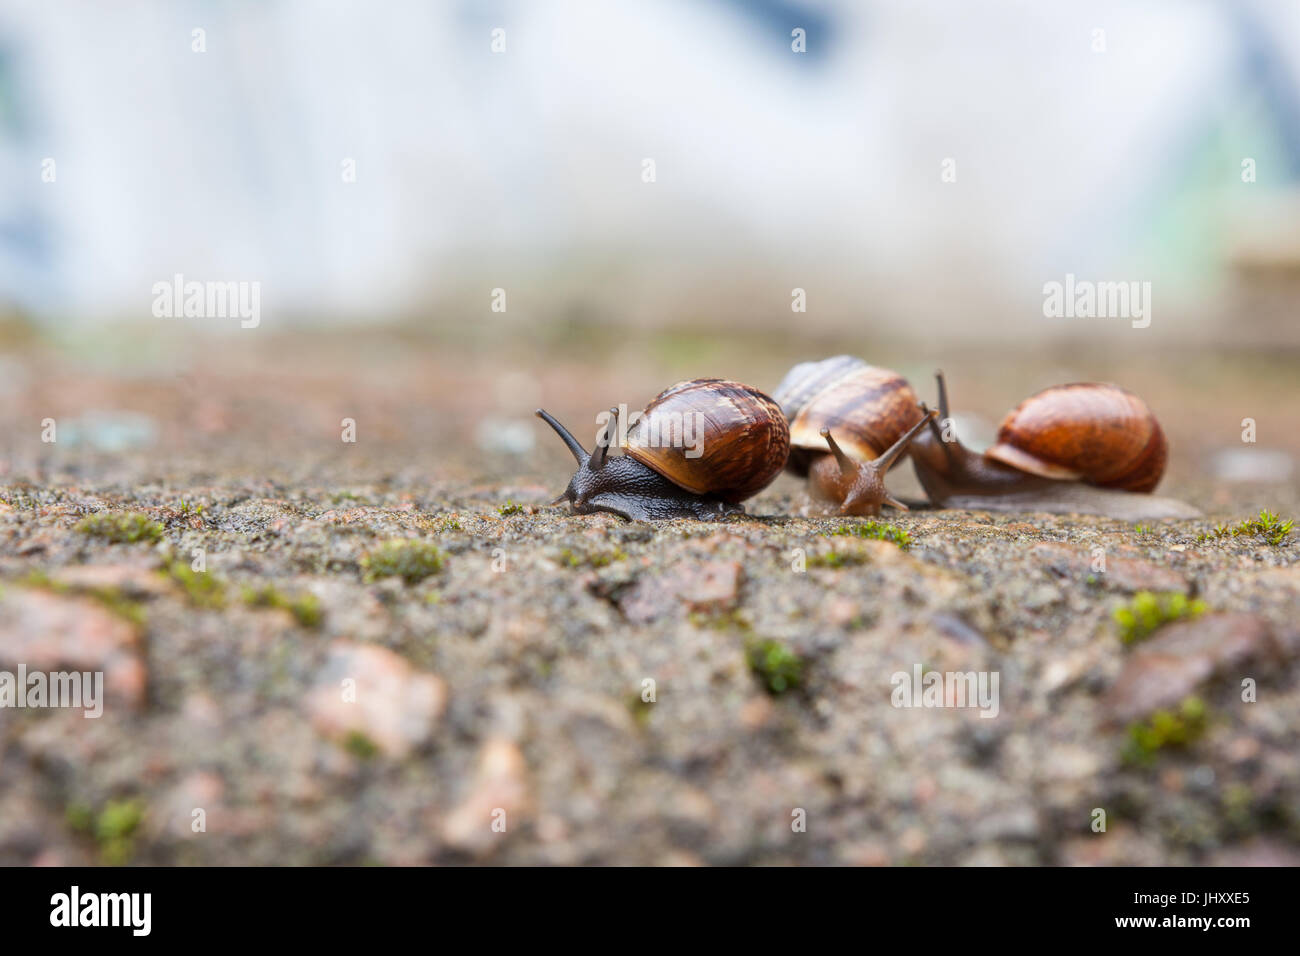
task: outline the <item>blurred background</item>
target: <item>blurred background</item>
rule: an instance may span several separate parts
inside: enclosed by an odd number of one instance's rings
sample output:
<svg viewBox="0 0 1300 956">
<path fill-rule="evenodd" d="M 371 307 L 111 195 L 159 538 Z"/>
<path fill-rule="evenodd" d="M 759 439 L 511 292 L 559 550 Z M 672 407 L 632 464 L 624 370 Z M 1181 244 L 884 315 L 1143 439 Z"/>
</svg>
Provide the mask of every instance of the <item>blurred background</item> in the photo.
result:
<svg viewBox="0 0 1300 956">
<path fill-rule="evenodd" d="M 1293 485 L 1300 438 L 1300 5 L 1291 0 L 1097 2 L 804 0 L 242 2 L 2 0 L 0 7 L 0 455 L 6 474 L 45 476 L 106 468 L 276 467 L 417 468 L 450 480 L 556 475 L 565 453 L 529 415 L 541 403 L 595 433 L 594 411 L 621 400 L 637 406 L 677 378 L 720 374 L 771 389 L 793 362 L 846 350 L 901 370 L 927 396 L 934 367 L 945 366 L 972 440 L 987 438 L 1005 410 L 1035 389 L 1071 379 L 1114 379 L 1149 398 L 1174 440 L 1173 484 L 1209 481 L 1200 503 L 1228 506 L 1243 484 Z M 1044 284 L 1082 280 L 1151 283 L 1149 328 L 1125 319 L 1045 317 Z M 184 280 L 259 283 L 258 327 L 227 317 L 157 317 L 154 285 Z M 340 417 L 358 419 L 358 448 L 339 449 Z M 44 417 L 67 423 L 57 447 L 39 442 Z M 1243 418 L 1257 421 L 1257 443 L 1241 442 Z"/>
</svg>

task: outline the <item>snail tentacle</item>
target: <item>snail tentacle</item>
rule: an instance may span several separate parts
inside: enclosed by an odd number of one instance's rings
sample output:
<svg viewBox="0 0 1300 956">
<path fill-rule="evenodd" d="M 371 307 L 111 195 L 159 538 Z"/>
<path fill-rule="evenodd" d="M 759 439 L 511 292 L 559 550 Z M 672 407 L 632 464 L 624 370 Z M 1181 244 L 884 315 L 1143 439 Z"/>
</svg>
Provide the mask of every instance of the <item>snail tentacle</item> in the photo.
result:
<svg viewBox="0 0 1300 956">
<path fill-rule="evenodd" d="M 569 431 L 557 420 L 543 409 L 539 408 L 534 412 L 536 416 L 542 419 L 550 425 L 564 442 L 580 465 L 585 463 L 589 456 L 585 449 Z"/>
<path fill-rule="evenodd" d="M 610 445 L 617 434 L 618 418 L 618 407 L 610 407 L 610 418 L 607 423 L 602 437 L 596 442 L 596 447 L 589 460 L 588 466 L 589 470 L 598 471 L 602 469 L 605 463 Z"/>
</svg>

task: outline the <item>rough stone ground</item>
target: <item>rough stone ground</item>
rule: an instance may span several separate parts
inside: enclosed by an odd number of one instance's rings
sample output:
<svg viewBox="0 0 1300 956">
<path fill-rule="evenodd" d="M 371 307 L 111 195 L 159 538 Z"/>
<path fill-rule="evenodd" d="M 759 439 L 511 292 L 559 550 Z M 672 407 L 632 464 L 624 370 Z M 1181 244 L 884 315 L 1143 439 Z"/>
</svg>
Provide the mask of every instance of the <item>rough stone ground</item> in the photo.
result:
<svg viewBox="0 0 1300 956">
<path fill-rule="evenodd" d="M 186 385 L 186 402 L 152 385 L 67 372 L 57 386 L 36 355 L 8 415 L 9 450 L 0 479 L 0 670 L 39 666 L 104 670 L 109 700 L 99 720 L 69 710 L 0 711 L 0 863 L 401 864 L 450 863 L 1154 864 L 1300 863 L 1300 531 L 1274 547 L 1251 535 L 1198 543 L 1197 534 L 1268 507 L 1290 518 L 1300 506 L 1294 487 L 1174 481 L 1161 492 L 1186 495 L 1212 512 L 1205 520 L 1137 528 L 1105 519 L 923 511 L 885 518 L 911 535 L 910 547 L 831 533 L 854 521 L 805 515 L 803 492 L 786 478 L 751 503 L 752 518 L 643 525 L 546 506 L 567 477 L 563 455 L 542 432 L 528 462 L 498 460 L 468 444 L 436 464 L 395 400 L 390 414 L 364 410 L 359 445 L 339 453 L 336 423 L 365 385 L 283 385 L 292 370 Z M 102 407 L 138 408 L 156 415 L 162 437 L 149 451 L 95 453 L 33 445 L 29 437 L 47 407 L 56 419 Z M 999 672 L 999 711 L 892 707 L 891 675 L 924 670 Z M 1144 645 L 1124 646 L 1109 615 L 1138 590 L 1180 591 L 1207 603 L 1205 617 L 1160 629 Z M 1127 724 L 1193 696 L 1205 704 L 1204 732 L 1131 760 Z M 418 580 L 374 576 L 366 557 L 391 539 L 421 539 L 446 553 L 442 568 Z M 116 544 L 76 529 L 86 514 L 139 511 L 162 525 L 161 540 Z M 746 653 L 765 641 L 803 662 L 795 686 L 776 694 Z M 331 434 L 328 453 L 301 437 L 313 428 Z M 185 574 L 196 547 L 206 551 L 206 572 Z M 1242 679 L 1257 680 L 1257 702 L 1242 702 Z M 356 703 L 340 701 L 342 680 L 356 680 Z M 1092 832 L 1095 808 L 1106 810 L 1106 832 Z M 433 422 L 420 435 L 463 434 Z M 206 832 L 192 832 L 195 808 L 205 811 Z M 492 832 L 495 811 L 505 810 L 506 832 Z"/>
</svg>

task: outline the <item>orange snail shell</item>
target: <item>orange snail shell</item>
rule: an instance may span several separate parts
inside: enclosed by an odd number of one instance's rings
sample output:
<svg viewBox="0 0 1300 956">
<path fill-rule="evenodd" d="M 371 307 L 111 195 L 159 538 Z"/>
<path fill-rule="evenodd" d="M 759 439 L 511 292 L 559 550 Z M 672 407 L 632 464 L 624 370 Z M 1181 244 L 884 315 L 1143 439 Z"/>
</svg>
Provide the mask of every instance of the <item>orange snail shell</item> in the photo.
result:
<svg viewBox="0 0 1300 956">
<path fill-rule="evenodd" d="M 819 432 L 828 427 L 839 446 L 854 459 L 865 461 L 877 458 L 922 417 L 917 396 L 906 380 L 891 370 L 875 367 L 851 356 L 840 355 L 817 362 L 800 363 L 789 371 L 774 394 L 790 422 L 791 451 L 788 466 L 791 471 L 802 476 L 808 473 L 813 452 L 828 453 L 827 442 Z"/>
<path fill-rule="evenodd" d="M 789 429 L 779 406 L 767 395 L 745 384 L 719 379 L 698 379 L 675 384 L 656 397 L 629 431 L 625 453 L 691 493 L 713 495 L 733 504 L 755 495 L 773 481 L 784 467 L 789 450 Z M 673 441 L 683 435 L 674 431 L 679 421 L 683 423 L 691 416 L 686 437 L 698 440 L 702 454 L 693 458 L 686 455 L 696 441 Z M 695 412 L 701 413 L 703 426 L 699 433 L 694 433 Z"/>
<path fill-rule="evenodd" d="M 1050 478 L 1070 480 L 1084 479 L 1096 485 L 1138 492 L 1151 492 L 1163 476 L 1168 450 L 1166 438 L 1148 406 L 1141 398 L 1115 385 L 1094 383 L 1077 383 L 1052 387 L 1031 396 L 1007 414 L 1000 426 L 997 442 L 985 455 L 1026 472 Z"/>
</svg>

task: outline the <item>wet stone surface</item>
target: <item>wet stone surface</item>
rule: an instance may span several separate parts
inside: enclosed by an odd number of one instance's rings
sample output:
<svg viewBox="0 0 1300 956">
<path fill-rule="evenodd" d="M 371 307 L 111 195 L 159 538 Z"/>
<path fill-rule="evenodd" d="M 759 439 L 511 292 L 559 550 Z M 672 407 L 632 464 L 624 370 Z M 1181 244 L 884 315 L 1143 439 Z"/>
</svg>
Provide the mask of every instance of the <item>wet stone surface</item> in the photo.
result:
<svg viewBox="0 0 1300 956">
<path fill-rule="evenodd" d="M 834 533 L 860 520 L 806 516 L 802 493 L 783 483 L 751 504 L 752 517 L 644 525 L 544 505 L 554 493 L 540 476 L 505 484 L 430 484 L 402 476 L 360 483 L 318 474 L 283 482 L 218 479 L 0 484 L 0 671 L 38 667 L 104 670 L 104 716 L 87 720 L 79 710 L 0 709 L 0 863 L 556 863 L 1133 864 L 1295 860 L 1300 843 L 1300 532 L 1275 547 L 1250 537 L 1197 541 L 1215 519 L 1137 527 L 1099 518 L 919 511 L 884 518 L 910 535 L 910 546 Z M 996 717 L 988 707 L 895 706 L 896 675 L 997 674 Z M 1143 590 L 1181 593 L 1207 603 L 1205 616 L 1164 626 L 1142 643 L 1122 644 L 1110 614 Z M 1135 754 L 1131 727 L 1190 698 L 1204 710 L 1193 726 Z M 129 512 L 157 523 L 159 533 L 117 543 L 76 528 L 86 514 Z M 953 686 L 914 701 L 955 703 Z M 1092 831 L 1096 808 L 1106 810 L 1107 832 Z"/>
</svg>

